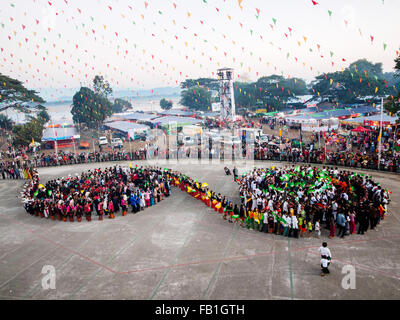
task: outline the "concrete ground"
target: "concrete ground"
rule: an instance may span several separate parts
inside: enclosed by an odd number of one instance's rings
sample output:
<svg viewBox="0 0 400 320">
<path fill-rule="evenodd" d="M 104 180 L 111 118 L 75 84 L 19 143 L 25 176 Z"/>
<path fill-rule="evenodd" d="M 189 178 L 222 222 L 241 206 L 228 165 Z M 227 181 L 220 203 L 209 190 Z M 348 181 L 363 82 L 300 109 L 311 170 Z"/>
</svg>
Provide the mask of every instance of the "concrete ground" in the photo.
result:
<svg viewBox="0 0 400 320">
<path fill-rule="evenodd" d="M 23 181 L 0 181 L 0 299 L 239 299 L 400 299 L 400 191 L 399 186 L 400 176 L 381 173 L 371 173 L 376 180 L 393 192 L 389 214 L 376 231 L 368 231 L 365 236 L 356 235 L 328 241 L 333 257 L 330 275 L 322 278 L 320 272 L 318 249 L 322 239 L 291 239 L 244 229 L 224 221 L 221 216 L 200 202 L 177 189 L 173 189 L 173 195 L 155 206 L 135 215 L 129 214 L 125 217 L 118 215 L 115 220 L 67 223 L 32 217 L 26 214 L 18 198 Z M 160 166 L 175 169 L 209 184 L 212 189 L 239 201 L 237 186 L 233 182 L 232 176 L 225 176 L 223 169 L 224 163 L 212 164 L 180 161 L 179 164 L 162 162 Z M 93 168 L 106 167 L 105 163 L 40 169 L 41 180 L 73 174 Z M 42 289 L 42 268 L 46 265 L 54 266 L 56 274 L 56 289 Z M 344 275 L 341 268 L 346 265 L 354 265 L 356 273 L 356 289 L 345 289 L 341 286 Z M 256 166 L 284 165 L 264 162 L 260 163 L 238 163 L 240 174 Z M 322 238 L 328 240 L 325 232 Z"/>
</svg>

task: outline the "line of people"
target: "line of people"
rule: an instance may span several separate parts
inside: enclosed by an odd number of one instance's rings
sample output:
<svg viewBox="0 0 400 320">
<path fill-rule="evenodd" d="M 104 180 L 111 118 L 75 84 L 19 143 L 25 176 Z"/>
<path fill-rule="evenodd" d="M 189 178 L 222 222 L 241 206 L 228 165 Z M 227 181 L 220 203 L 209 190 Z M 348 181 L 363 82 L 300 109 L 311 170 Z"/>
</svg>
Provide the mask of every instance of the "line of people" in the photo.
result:
<svg viewBox="0 0 400 320">
<path fill-rule="evenodd" d="M 389 200 L 389 191 L 383 189 L 369 177 L 336 169 L 305 167 L 255 169 L 238 180 L 235 172 L 236 181 L 239 185 L 241 204 L 236 204 L 225 196 L 210 190 L 208 184 L 200 182 L 176 171 L 156 167 L 124 168 L 115 166 L 102 170 L 98 169 L 73 177 L 61 178 L 49 181 L 44 185 L 40 184 L 36 170 L 33 177 L 26 187 L 23 194 L 26 211 L 33 215 L 67 221 L 81 221 L 84 215 L 89 222 L 94 211 L 101 221 L 104 214 L 112 218 L 122 209 L 122 215 L 126 215 L 130 205 L 132 213 L 136 213 L 161 201 L 171 194 L 171 185 L 179 188 L 217 212 L 226 220 L 257 231 L 297 238 L 315 236 L 319 238 L 324 224 L 329 231 L 329 238 L 335 237 L 337 228 L 339 237 L 355 233 L 358 225 L 358 233 L 362 234 L 370 228 L 374 229 L 385 217 Z"/>
<path fill-rule="evenodd" d="M 148 167 L 124 168 L 120 166 L 114 166 L 103 170 L 99 169 L 89 171 L 80 175 L 64 177 L 48 181 L 44 185 L 40 183 L 38 174 L 35 170 L 32 179 L 26 184 L 22 194 L 25 209 L 29 214 L 42 217 L 72 222 L 76 221 L 81 222 L 84 217 L 90 222 L 94 213 L 101 221 L 105 215 L 112 220 L 120 211 L 123 216 L 127 215 L 130 205 L 132 209 L 131 212 L 136 213 L 158 203 L 170 195 L 171 190 L 169 183 L 161 169 Z"/>
<path fill-rule="evenodd" d="M 340 171 L 336 168 L 314 168 L 310 166 L 290 166 L 283 168 L 255 169 L 243 177 L 240 182 L 240 192 L 242 199 L 242 203 L 250 213 L 251 218 L 246 220 L 248 228 L 291 237 L 308 237 L 314 234 L 316 237 L 320 237 L 323 224 L 329 231 L 329 237 L 334 238 L 338 229 L 337 236 L 343 237 L 355 233 L 358 225 L 358 234 L 364 234 L 369 228 L 374 229 L 384 219 L 388 204 L 390 191 L 384 189 L 370 178 L 347 171 Z"/>
</svg>

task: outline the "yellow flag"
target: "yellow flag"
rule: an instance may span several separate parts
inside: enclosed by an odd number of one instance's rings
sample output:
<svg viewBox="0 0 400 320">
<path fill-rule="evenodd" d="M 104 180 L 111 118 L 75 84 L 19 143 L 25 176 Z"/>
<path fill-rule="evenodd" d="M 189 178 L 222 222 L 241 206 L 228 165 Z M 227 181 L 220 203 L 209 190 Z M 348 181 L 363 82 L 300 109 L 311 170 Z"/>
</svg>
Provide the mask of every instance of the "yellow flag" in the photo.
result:
<svg viewBox="0 0 400 320">
<path fill-rule="evenodd" d="M 378 137 L 378 142 L 380 142 L 381 138 L 382 134 L 381 136 L 381 132 Z"/>
<path fill-rule="evenodd" d="M 280 129 L 279 134 L 280 138 L 282 135 L 282 130 Z"/>
</svg>

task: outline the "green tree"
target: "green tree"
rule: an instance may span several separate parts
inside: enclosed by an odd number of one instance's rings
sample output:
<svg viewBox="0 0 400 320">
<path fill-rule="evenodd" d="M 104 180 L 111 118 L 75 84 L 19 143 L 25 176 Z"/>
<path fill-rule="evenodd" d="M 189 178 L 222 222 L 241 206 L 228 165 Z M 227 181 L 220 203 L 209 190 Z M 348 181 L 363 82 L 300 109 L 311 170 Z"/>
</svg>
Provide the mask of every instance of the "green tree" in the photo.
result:
<svg viewBox="0 0 400 320">
<path fill-rule="evenodd" d="M 41 110 L 37 115 L 37 119 L 42 122 L 44 123 L 42 124 L 48 123 L 46 122 L 50 121 L 50 116 L 47 111 L 48 110 Z"/>
<path fill-rule="evenodd" d="M 202 87 L 206 89 L 215 90 L 219 91 L 219 84 L 218 80 L 210 78 L 201 78 L 197 79 L 188 79 L 181 83 L 181 88 L 183 89 L 187 89 L 198 86 Z"/>
<path fill-rule="evenodd" d="M 236 82 L 238 83 L 234 83 L 234 92 L 236 108 L 238 109 L 242 108 L 247 109 L 251 109 L 252 106 L 256 104 L 252 97 L 254 96 L 255 92 L 254 86 L 253 83 Z"/>
<path fill-rule="evenodd" d="M 385 109 L 390 113 L 399 115 L 400 107 L 400 92 L 397 92 L 397 96 L 393 95 L 389 97 L 388 101 L 385 105 Z M 396 71 L 394 75 L 395 78 L 398 79 L 400 78 L 400 56 L 398 56 L 395 60 L 395 69 Z"/>
<path fill-rule="evenodd" d="M 0 114 L 0 128 L 7 130 L 8 130 L 12 129 L 13 125 L 13 124 L 12 120 L 5 115 L 4 114 Z"/>
<path fill-rule="evenodd" d="M 113 91 L 108 81 L 105 80 L 103 76 L 96 75 L 93 81 L 93 84 L 94 92 L 101 95 L 106 98 L 111 95 Z"/>
<path fill-rule="evenodd" d="M 328 98 L 333 102 L 348 103 L 356 103 L 358 98 L 366 96 L 387 95 L 393 94 L 394 89 L 387 86 L 387 82 L 383 79 L 376 76 L 365 75 L 365 73 L 356 72 L 348 68 L 341 72 L 330 73 L 317 76 L 312 86 L 314 91 L 313 90 L 315 96 L 321 95 L 320 96 Z M 375 91 L 377 87 L 379 91 Z"/>
<path fill-rule="evenodd" d="M 12 130 L 13 132 L 13 144 L 16 146 L 25 146 L 31 143 L 33 138 L 37 142 L 41 141 L 45 123 L 43 118 L 38 118 L 30 117 L 30 121 L 23 124 L 15 125 Z"/>
<path fill-rule="evenodd" d="M 287 102 L 290 97 L 307 94 L 309 92 L 305 80 L 298 78 L 287 79 L 278 75 L 271 75 L 271 76 L 259 78 L 257 82 L 249 83 L 238 82 L 234 84 L 235 100 L 237 109 L 257 109 L 262 108 L 268 111 L 275 111 L 283 108 L 287 106 Z"/>
<path fill-rule="evenodd" d="M 172 101 L 169 100 L 169 101 L 164 98 L 160 100 L 160 107 L 164 110 L 169 110 L 171 109 L 173 105 Z"/>
<path fill-rule="evenodd" d="M 37 109 L 37 103 L 44 103 L 45 101 L 39 96 L 38 96 L 36 91 L 26 89 L 24 85 L 19 80 L 13 79 L 0 73 L 0 112 L 11 108 L 25 113 L 29 113 L 33 110 Z"/>
<path fill-rule="evenodd" d="M 123 112 L 132 107 L 132 104 L 128 101 L 121 99 L 115 99 L 113 106 L 113 113 L 119 113 Z"/>
<path fill-rule="evenodd" d="M 104 121 L 106 117 L 110 116 L 113 112 L 112 104 L 110 102 L 105 96 L 96 93 L 91 89 L 86 87 L 82 87 L 79 92 L 76 93 L 73 98 L 73 106 L 71 110 L 73 117 L 74 123 L 84 123 L 88 125 L 88 127 L 95 128 Z"/>
<path fill-rule="evenodd" d="M 181 94 L 181 99 L 180 104 L 184 105 L 190 109 L 195 110 L 207 111 L 210 109 L 211 103 L 211 93 L 210 91 L 198 86 L 195 86 L 182 91 Z"/>
<path fill-rule="evenodd" d="M 356 61 L 352 63 L 351 63 L 348 69 L 353 73 L 368 74 L 366 75 L 373 78 L 377 77 L 378 78 L 383 78 L 383 72 L 382 63 L 377 63 L 375 64 L 371 62 L 366 59 L 360 59 Z"/>
<path fill-rule="evenodd" d="M 396 62 L 395 67 L 396 71 L 396 75 L 400 77 L 400 56 L 398 56 L 395 60 L 395 64 Z"/>
</svg>

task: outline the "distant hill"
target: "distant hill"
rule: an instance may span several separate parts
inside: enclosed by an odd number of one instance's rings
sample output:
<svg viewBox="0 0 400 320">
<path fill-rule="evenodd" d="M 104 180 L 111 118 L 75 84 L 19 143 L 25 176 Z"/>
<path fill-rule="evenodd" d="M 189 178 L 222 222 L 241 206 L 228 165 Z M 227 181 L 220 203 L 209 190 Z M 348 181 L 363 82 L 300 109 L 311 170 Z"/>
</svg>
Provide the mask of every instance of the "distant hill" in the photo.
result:
<svg viewBox="0 0 400 320">
<path fill-rule="evenodd" d="M 112 98 L 129 98 L 134 99 L 147 97 L 145 98 L 153 97 L 156 99 L 160 99 L 170 97 L 174 97 L 179 96 L 181 91 L 180 87 L 162 87 L 158 88 L 143 90 L 134 89 L 130 90 L 114 90 Z M 69 96 L 65 90 L 62 92 L 59 90 L 48 88 L 46 89 L 40 90 L 40 95 L 46 100 L 48 104 L 65 104 L 72 103 L 73 95 L 80 89 L 73 90 L 73 94 Z"/>
<path fill-rule="evenodd" d="M 178 87 L 164 87 L 160 88 L 156 88 L 147 90 L 118 90 L 114 91 L 113 96 L 115 98 L 129 97 L 133 98 L 138 97 L 137 93 L 139 93 L 139 97 L 151 97 L 158 96 L 162 98 L 162 97 L 169 96 L 175 96 L 180 95 L 181 89 Z"/>
</svg>

